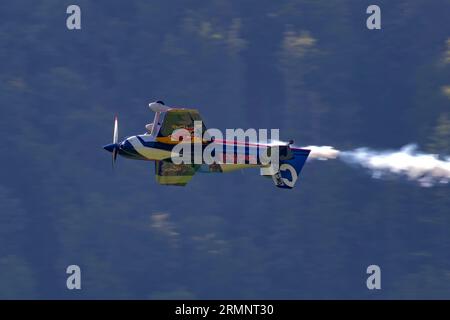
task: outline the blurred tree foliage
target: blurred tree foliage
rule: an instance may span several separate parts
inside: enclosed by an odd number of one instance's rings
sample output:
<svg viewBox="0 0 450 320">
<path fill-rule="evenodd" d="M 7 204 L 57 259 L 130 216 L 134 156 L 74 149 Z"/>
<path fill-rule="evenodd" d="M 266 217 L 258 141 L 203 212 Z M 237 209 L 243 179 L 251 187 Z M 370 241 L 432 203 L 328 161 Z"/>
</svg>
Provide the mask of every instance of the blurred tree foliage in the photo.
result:
<svg viewBox="0 0 450 320">
<path fill-rule="evenodd" d="M 282 139 L 294 138 L 298 144 L 326 144 L 345 149 L 362 146 L 393 149 L 414 141 L 430 152 L 450 156 L 450 48 L 449 1 L 402 0 L 377 2 L 382 9 L 382 30 L 370 31 L 365 26 L 369 1 L 253 0 L 88 1 L 2 1 L 0 5 L 0 130 L 3 141 L 2 168 L 0 176 L 0 298 L 361 298 L 450 297 L 450 197 L 448 186 L 421 188 L 408 182 L 371 180 L 366 174 L 334 162 L 308 162 L 296 190 L 279 190 L 255 171 L 216 176 L 197 175 L 186 188 L 161 187 L 154 182 L 152 164 L 120 160 L 114 172 L 110 167 L 110 157 L 100 147 L 110 141 L 113 114 L 119 114 L 121 137 L 141 132 L 153 116 L 145 105 L 160 98 L 168 104 L 199 108 L 208 127 L 281 128 Z M 382 292 L 367 291 L 365 269 L 372 263 L 382 266 Z M 75 2 L 82 9 L 82 31 L 70 31 L 65 28 L 66 7 Z M 78 293 L 65 289 L 67 265 L 78 264 L 82 270 L 82 290 Z"/>
</svg>

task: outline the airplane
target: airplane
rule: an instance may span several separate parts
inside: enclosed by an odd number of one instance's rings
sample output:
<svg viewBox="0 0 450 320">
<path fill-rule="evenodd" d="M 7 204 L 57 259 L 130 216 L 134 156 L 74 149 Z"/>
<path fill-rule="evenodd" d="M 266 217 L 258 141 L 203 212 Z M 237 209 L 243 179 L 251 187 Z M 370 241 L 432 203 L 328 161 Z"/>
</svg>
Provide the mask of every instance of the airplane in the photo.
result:
<svg viewBox="0 0 450 320">
<path fill-rule="evenodd" d="M 299 175 L 310 153 L 310 150 L 293 146 L 293 141 L 283 142 L 269 140 L 263 143 L 257 143 L 242 141 L 217 139 L 213 137 L 209 138 L 205 135 L 200 137 L 193 135 L 195 121 L 202 121 L 202 131 L 206 132 L 206 128 L 197 109 L 166 106 L 163 101 L 157 101 L 149 104 L 150 109 L 155 112 L 153 122 L 145 126 L 146 132 L 142 134 L 131 136 L 120 142 L 118 138 L 118 117 L 114 116 L 113 140 L 111 144 L 105 145 L 104 149 L 112 153 L 113 166 L 116 161 L 117 155 L 130 159 L 150 161 L 155 161 L 155 173 L 156 181 L 162 185 L 185 186 L 197 172 L 204 173 L 224 173 L 247 168 L 260 168 L 261 175 L 271 178 L 277 187 L 285 189 L 292 189 L 296 183 Z M 197 142 L 201 147 L 203 152 L 208 146 L 214 148 L 219 160 L 209 164 L 203 160 L 199 163 L 173 163 L 172 152 L 178 144 L 187 142 L 184 137 L 173 138 L 177 129 L 184 129 L 191 134 L 188 142 Z M 278 148 L 278 167 L 262 162 L 258 156 L 262 151 L 271 156 L 272 148 Z"/>
</svg>

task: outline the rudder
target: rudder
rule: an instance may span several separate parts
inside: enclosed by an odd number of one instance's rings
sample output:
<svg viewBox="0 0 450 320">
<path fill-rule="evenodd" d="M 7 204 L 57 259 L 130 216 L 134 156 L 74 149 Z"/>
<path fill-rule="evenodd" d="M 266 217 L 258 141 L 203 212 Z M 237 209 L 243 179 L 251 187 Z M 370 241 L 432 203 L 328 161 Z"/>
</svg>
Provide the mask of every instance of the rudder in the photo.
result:
<svg viewBox="0 0 450 320">
<path fill-rule="evenodd" d="M 276 186 L 280 188 L 291 189 L 294 187 L 300 173 L 310 153 L 310 150 L 304 149 L 291 149 L 293 154 L 292 158 L 288 160 L 280 160 L 278 172 L 272 176 L 274 182 Z"/>
</svg>

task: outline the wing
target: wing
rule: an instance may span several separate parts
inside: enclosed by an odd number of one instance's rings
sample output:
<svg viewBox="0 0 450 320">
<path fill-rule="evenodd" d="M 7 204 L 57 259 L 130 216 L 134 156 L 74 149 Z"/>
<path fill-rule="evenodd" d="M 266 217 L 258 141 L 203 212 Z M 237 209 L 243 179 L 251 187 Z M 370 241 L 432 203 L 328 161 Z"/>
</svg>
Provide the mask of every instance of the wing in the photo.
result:
<svg viewBox="0 0 450 320">
<path fill-rule="evenodd" d="M 193 134 L 194 130 L 194 121 L 202 121 L 202 131 L 203 133 L 207 130 L 198 111 L 194 109 L 187 109 L 173 108 L 163 113 L 161 121 L 161 126 L 158 133 L 156 140 L 159 142 L 174 144 L 178 143 L 178 141 L 172 141 L 171 138 L 172 133 L 177 129 L 186 129 Z"/>
<path fill-rule="evenodd" d="M 155 161 L 155 177 L 157 182 L 164 185 L 168 185 L 185 186 L 189 182 L 196 172 L 200 166 L 192 164 L 191 165 L 185 164 L 174 164 L 168 161 L 161 160 L 163 161 Z"/>
</svg>

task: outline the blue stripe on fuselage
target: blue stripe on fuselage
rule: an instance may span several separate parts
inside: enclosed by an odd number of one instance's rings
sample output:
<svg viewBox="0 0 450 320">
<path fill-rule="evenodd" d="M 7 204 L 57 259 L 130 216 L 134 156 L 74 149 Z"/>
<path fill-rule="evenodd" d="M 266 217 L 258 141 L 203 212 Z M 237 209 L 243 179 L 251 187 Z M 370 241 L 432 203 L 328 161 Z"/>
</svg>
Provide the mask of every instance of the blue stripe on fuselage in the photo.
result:
<svg viewBox="0 0 450 320">
<path fill-rule="evenodd" d="M 124 142 L 120 144 L 119 149 L 119 154 L 122 156 L 129 158 L 141 160 L 149 160 L 147 159 L 138 153 L 129 141 L 125 140 Z"/>
</svg>

